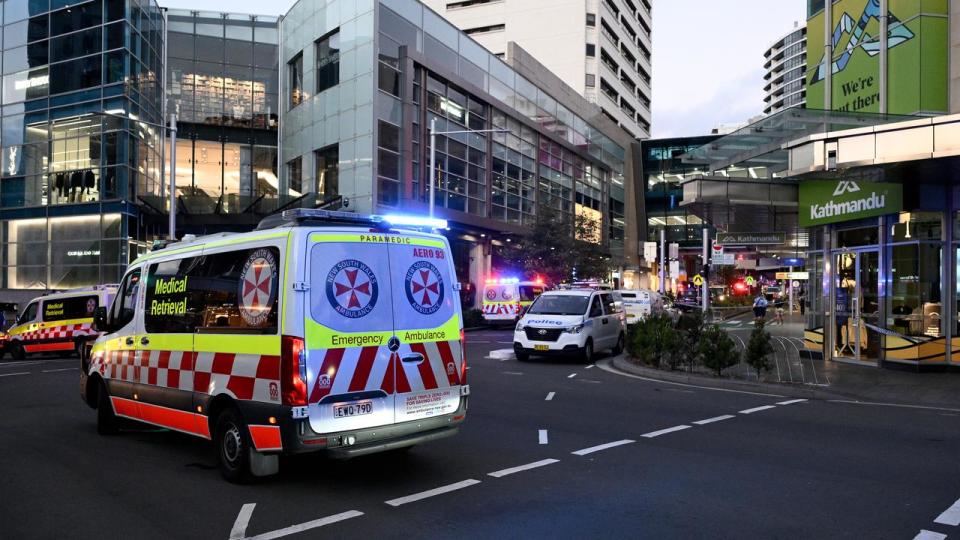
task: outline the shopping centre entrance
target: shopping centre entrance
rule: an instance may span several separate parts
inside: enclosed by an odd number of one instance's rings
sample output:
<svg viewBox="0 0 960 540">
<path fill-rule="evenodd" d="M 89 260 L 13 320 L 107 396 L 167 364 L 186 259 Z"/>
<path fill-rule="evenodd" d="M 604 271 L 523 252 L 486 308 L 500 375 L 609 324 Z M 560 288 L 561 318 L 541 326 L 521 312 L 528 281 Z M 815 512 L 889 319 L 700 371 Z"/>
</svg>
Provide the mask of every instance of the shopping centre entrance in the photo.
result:
<svg viewBox="0 0 960 540">
<path fill-rule="evenodd" d="M 831 316 L 834 333 L 832 358 L 838 360 L 851 361 L 876 365 L 880 359 L 881 343 L 881 299 L 879 293 L 880 277 L 880 251 L 872 248 L 863 250 L 845 250 L 834 253 L 833 260 L 836 270 L 831 289 L 831 304 L 836 308 L 832 310 Z"/>
</svg>

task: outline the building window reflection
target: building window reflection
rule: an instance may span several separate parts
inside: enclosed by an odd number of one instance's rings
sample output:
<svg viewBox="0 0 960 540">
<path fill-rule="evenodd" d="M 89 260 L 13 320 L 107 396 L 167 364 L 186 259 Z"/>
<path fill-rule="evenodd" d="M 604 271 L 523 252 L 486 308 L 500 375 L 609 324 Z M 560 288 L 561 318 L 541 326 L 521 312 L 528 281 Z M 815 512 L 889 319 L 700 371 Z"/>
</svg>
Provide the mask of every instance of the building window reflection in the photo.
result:
<svg viewBox="0 0 960 540">
<path fill-rule="evenodd" d="M 339 155 L 339 148 L 337 144 L 315 151 L 316 183 L 315 190 L 318 196 L 319 201 L 329 201 L 339 195 L 338 167 Z"/>
<path fill-rule="evenodd" d="M 317 93 L 333 87 L 339 84 L 340 37 L 339 32 L 339 28 L 316 42 L 316 67 Z"/>
</svg>

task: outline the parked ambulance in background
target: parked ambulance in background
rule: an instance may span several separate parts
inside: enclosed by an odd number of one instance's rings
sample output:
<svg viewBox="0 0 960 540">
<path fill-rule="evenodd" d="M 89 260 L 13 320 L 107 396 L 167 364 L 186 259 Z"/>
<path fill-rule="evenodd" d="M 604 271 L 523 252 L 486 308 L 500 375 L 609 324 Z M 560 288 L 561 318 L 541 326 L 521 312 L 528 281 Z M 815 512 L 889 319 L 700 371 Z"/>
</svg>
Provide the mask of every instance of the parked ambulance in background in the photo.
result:
<svg viewBox="0 0 960 540">
<path fill-rule="evenodd" d="M 75 352 L 80 354 L 83 348 L 99 335 L 92 327 L 95 310 L 99 307 L 110 305 L 116 293 L 117 285 L 99 285 L 91 287 L 46 295 L 30 301 L 7 332 L 7 338 L 4 348 L 13 358 L 22 359 L 28 354 L 46 352 Z"/>
<path fill-rule="evenodd" d="M 545 288 L 543 280 L 529 281 L 522 281 L 517 278 L 502 278 L 496 279 L 490 278 L 485 283 L 482 295 L 481 309 L 485 322 L 492 324 L 514 324 L 534 300 L 544 292 Z"/>
<path fill-rule="evenodd" d="M 623 306 L 626 316 L 626 322 L 628 325 L 641 321 L 651 314 L 663 311 L 664 307 L 662 297 L 658 292 L 642 289 L 636 290 L 622 290 L 618 291 L 623 301 Z"/>
<path fill-rule="evenodd" d="M 117 417 L 141 421 L 213 440 L 222 475 L 231 482 L 278 472 L 278 454 L 321 451 L 343 458 L 402 448 L 454 435 L 465 418 L 469 391 L 464 353 L 462 317 L 450 243 L 441 235 L 397 228 L 409 219 L 299 209 L 263 221 L 255 232 L 191 238 L 144 255 L 131 264 L 111 309 L 98 312 L 97 327 L 107 332 L 97 341 L 84 371 L 80 390 L 86 403 L 97 410 L 97 430 L 104 434 L 117 431 Z"/>
</svg>

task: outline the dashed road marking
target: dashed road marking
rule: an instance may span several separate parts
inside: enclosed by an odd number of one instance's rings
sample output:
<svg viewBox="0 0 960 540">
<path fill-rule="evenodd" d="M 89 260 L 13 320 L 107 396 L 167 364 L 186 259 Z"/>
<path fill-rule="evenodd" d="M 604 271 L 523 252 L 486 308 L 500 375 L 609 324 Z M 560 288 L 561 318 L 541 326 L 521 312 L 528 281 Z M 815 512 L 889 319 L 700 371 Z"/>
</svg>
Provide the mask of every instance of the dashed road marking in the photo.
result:
<svg viewBox="0 0 960 540">
<path fill-rule="evenodd" d="M 549 392 L 546 397 L 545 400 L 546 401 L 552 401 L 555 396 L 556 393 L 554 392 Z"/>
<path fill-rule="evenodd" d="M 548 444 L 548 434 L 547 430 L 543 429 L 539 430 L 538 431 L 538 441 L 540 445 L 544 445 Z"/>
<path fill-rule="evenodd" d="M 479 480 L 472 479 L 468 479 L 463 481 L 436 488 L 407 496 L 385 501 L 386 504 L 396 507 L 413 502 L 419 501 L 424 499 L 458 490 L 481 483 Z"/>
<path fill-rule="evenodd" d="M 277 530 L 247 538 L 246 540 L 272 540 L 282 537 L 321 527 L 364 515 L 364 513 L 356 510 L 352 510 L 342 513 L 333 515 Z"/>
<path fill-rule="evenodd" d="M 945 540 L 947 537 L 947 535 L 927 530 L 921 530 L 919 534 L 914 537 L 914 540 Z"/>
<path fill-rule="evenodd" d="M 715 417 L 706 419 L 693 422 L 693 424 L 700 425 L 706 425 L 712 423 L 730 419 L 735 418 L 735 415 L 723 415 Z"/>
<path fill-rule="evenodd" d="M 590 364 L 585 367 L 585 369 L 590 369 L 595 367 L 595 364 Z"/>
<path fill-rule="evenodd" d="M 572 373 L 566 378 L 572 378 L 576 377 L 577 373 Z"/>
<path fill-rule="evenodd" d="M 777 402 L 777 405 L 789 405 L 809 401 L 806 399 L 795 399 L 791 400 L 783 401 L 781 402 Z"/>
<path fill-rule="evenodd" d="M 741 414 L 750 414 L 761 411 L 775 408 L 775 405 L 765 405 L 767 406 L 763 406 L 742 410 L 738 412 Z"/>
<path fill-rule="evenodd" d="M 958 500 L 946 510 L 937 517 L 933 522 L 940 524 L 954 526 L 960 525 L 960 500 Z"/>
<path fill-rule="evenodd" d="M 651 432 L 646 433 L 641 436 L 647 438 L 652 438 L 671 433 L 691 428 L 693 426 L 685 425 L 679 425 L 673 427 Z"/>
<path fill-rule="evenodd" d="M 56 369 L 42 370 L 42 373 L 50 373 L 68 371 L 78 371 L 76 367 L 72 367 L 70 368 L 62 368 Z"/>
<path fill-rule="evenodd" d="M 14 373 L 4 373 L 0 374 L 0 377 L 8 377 L 13 376 L 26 375 L 30 373 L 28 372 L 16 372 Z"/>
<path fill-rule="evenodd" d="M 541 467 L 559 462 L 559 460 L 550 458 L 552 459 L 546 459 L 531 463 L 488 473 L 489 476 L 498 478 L 519 472 Z"/>
<path fill-rule="evenodd" d="M 510 371 L 503 371 L 502 374 L 506 375 L 510 375 L 519 376 L 524 374 L 522 372 Z"/>
<path fill-rule="evenodd" d="M 582 456 L 623 445 L 634 443 L 637 441 L 626 439 L 624 440 L 616 441 L 595 446 L 571 452 L 574 455 Z"/>
<path fill-rule="evenodd" d="M 246 537 L 246 530 L 253 512 L 256 506 L 256 503 L 249 503 L 243 505 L 236 519 L 228 540 L 240 540 Z"/>
</svg>

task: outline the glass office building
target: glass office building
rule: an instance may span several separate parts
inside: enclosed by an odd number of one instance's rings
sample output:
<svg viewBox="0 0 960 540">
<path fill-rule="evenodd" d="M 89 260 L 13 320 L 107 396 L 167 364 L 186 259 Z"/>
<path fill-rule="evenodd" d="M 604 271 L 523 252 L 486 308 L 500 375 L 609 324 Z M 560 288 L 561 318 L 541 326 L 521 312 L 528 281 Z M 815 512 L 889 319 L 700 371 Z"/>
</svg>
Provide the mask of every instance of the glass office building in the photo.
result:
<svg viewBox="0 0 960 540">
<path fill-rule="evenodd" d="M 148 124 L 94 114 L 106 111 L 153 123 L 161 122 L 163 16 L 157 4 L 132 0 L 96 0 L 72 5 L 61 0 L 8 0 L 2 4 L 2 111 L 0 195 L 0 289 L 59 289 L 118 280 L 126 264 L 143 248 L 139 241 L 151 235 L 150 224 L 142 219 L 141 204 L 160 195 L 160 133 Z"/>
</svg>

